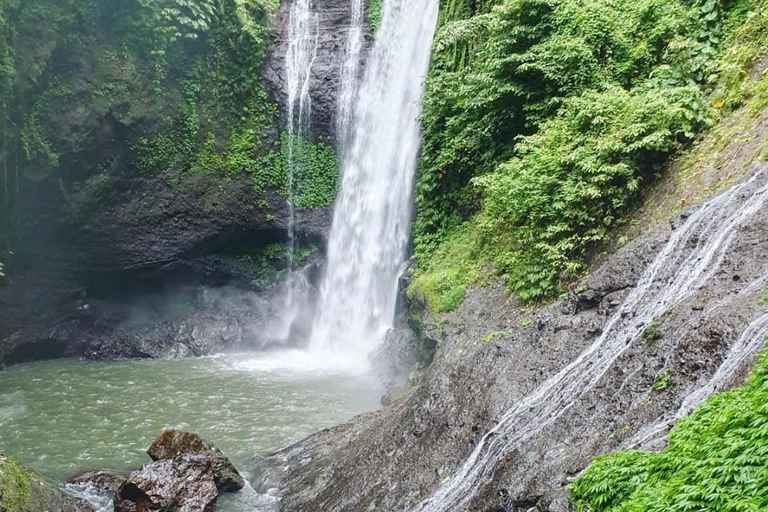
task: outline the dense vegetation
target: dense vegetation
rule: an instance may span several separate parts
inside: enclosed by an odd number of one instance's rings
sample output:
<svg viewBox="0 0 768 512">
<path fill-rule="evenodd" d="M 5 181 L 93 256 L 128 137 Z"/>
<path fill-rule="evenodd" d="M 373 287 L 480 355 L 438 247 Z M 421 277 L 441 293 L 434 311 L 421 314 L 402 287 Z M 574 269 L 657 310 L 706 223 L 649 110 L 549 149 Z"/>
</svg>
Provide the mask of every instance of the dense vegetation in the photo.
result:
<svg viewBox="0 0 768 512">
<path fill-rule="evenodd" d="M 286 153 L 278 134 L 277 106 L 269 100 L 261 74 L 266 49 L 272 38 L 272 18 L 277 6 L 276 0 L 44 0 L 1 0 L 0 5 L 0 99 L 2 103 L 0 179 L 0 261 L 4 261 L 2 250 L 11 244 L 17 190 L 26 181 L 58 183 L 74 224 L 82 223 L 94 209 L 105 205 L 114 190 L 135 188 L 129 183 L 144 179 L 163 179 L 172 186 L 187 173 L 207 173 L 226 179 L 251 176 L 255 201 L 262 200 L 267 187 L 287 194 Z M 298 152 L 309 165 L 301 167 L 294 184 L 298 209 L 330 204 L 336 191 L 338 167 L 333 149 L 321 141 L 297 141 Z"/>
<path fill-rule="evenodd" d="M 670 434 L 668 447 L 660 453 L 627 451 L 598 457 L 571 485 L 572 496 L 579 510 L 665 512 L 698 510 L 759 511 L 768 509 L 768 386 L 768 353 L 763 353 L 745 386 L 711 397 L 689 417 L 679 422 Z"/>
<path fill-rule="evenodd" d="M 735 108 L 765 85 L 748 77 L 752 67 L 766 53 L 766 16 L 764 2 L 715 0 L 444 0 L 424 105 L 424 144 L 417 187 L 417 215 L 414 232 L 415 254 L 419 267 L 410 294 L 424 297 L 435 310 L 453 309 L 462 301 L 465 286 L 488 275 L 490 269 L 506 278 L 510 291 L 523 300 L 540 300 L 561 292 L 585 267 L 589 251 L 605 241 L 672 156 L 692 141 L 720 115 Z"/>
</svg>

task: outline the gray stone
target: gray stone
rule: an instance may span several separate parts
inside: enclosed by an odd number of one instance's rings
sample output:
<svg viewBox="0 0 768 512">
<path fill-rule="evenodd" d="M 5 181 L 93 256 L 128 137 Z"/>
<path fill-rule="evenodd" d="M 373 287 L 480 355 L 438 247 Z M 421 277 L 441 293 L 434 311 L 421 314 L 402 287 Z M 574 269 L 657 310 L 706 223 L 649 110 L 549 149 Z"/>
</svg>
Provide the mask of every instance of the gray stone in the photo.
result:
<svg viewBox="0 0 768 512">
<path fill-rule="evenodd" d="M 184 454 L 174 458 L 156 461 L 145 464 L 140 470 L 132 472 L 115 493 L 114 508 L 115 512 L 147 512 L 154 511 L 197 512 L 210 512 L 214 510 L 218 492 L 214 479 L 210 458 L 204 454 Z"/>
</svg>

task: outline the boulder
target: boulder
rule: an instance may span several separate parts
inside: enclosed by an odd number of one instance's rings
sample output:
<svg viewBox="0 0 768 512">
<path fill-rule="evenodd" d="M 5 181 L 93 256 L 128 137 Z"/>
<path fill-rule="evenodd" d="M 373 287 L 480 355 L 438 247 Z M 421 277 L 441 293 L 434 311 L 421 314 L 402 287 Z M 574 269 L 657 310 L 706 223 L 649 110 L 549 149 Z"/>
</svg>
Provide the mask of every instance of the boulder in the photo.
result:
<svg viewBox="0 0 768 512">
<path fill-rule="evenodd" d="M 210 458 L 213 474 L 217 489 L 221 492 L 236 492 L 244 487 L 244 480 L 235 467 L 223 453 L 213 445 L 196 434 L 174 429 L 169 429 L 160 434 L 147 451 L 147 453 L 154 461 L 171 459 L 183 454 L 203 454 Z"/>
<path fill-rule="evenodd" d="M 211 458 L 204 453 L 198 454 L 183 454 L 171 459 L 158 460 L 146 464 L 140 469 L 131 473 L 117 490 L 114 500 L 114 512 L 147 512 L 154 511 L 197 512 L 213 512 L 218 493 L 212 472 Z"/>
<path fill-rule="evenodd" d="M 88 488 L 98 494 L 106 494 L 113 495 L 127 477 L 125 475 L 108 471 L 85 471 L 74 474 L 66 479 L 66 485 L 83 489 Z"/>
</svg>

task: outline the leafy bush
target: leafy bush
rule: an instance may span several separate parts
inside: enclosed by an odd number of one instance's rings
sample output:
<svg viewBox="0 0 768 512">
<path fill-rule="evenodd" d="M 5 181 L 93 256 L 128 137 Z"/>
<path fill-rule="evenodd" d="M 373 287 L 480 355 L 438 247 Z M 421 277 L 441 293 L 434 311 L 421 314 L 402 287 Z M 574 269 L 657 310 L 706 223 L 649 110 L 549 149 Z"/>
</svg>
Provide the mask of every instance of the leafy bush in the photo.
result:
<svg viewBox="0 0 768 512">
<path fill-rule="evenodd" d="M 471 281 L 460 269 L 436 264 L 448 254 L 466 254 L 454 233 L 464 231 L 463 224 L 474 224 L 484 246 L 470 251 L 493 265 L 520 299 L 541 300 L 556 294 L 585 268 L 588 251 L 602 242 L 675 152 L 709 126 L 715 117 L 706 96 L 723 67 L 719 57 L 724 39 L 760 40 L 758 28 L 739 29 L 749 18 L 756 27 L 761 24 L 745 13 L 762 8 L 741 0 L 616 0 L 499 0 L 493 1 L 443 0 L 433 67 L 428 78 L 423 117 L 424 141 L 416 193 L 417 215 L 414 225 L 414 255 L 419 265 L 415 284 L 433 281 L 432 292 L 442 290 L 453 299 L 431 301 L 445 306 L 456 303 L 457 289 Z M 758 52 L 750 49 L 750 63 Z"/>
<path fill-rule="evenodd" d="M 545 122 L 536 134 L 520 139 L 517 145 L 518 156 L 499 166 L 496 171 L 475 180 L 484 195 L 481 223 L 489 233 L 508 231 L 509 250 L 495 256 L 494 262 L 508 280 L 513 291 L 522 299 L 535 299 L 557 291 L 562 277 L 574 277 L 582 267 L 586 250 L 591 244 L 602 240 L 618 218 L 636 199 L 643 183 L 652 177 L 663 157 L 704 126 L 706 119 L 702 109 L 704 102 L 697 87 L 657 88 L 649 87 L 629 92 L 619 87 L 611 87 L 602 92 L 590 91 L 566 101 L 559 115 Z"/>
<path fill-rule="evenodd" d="M 719 77 L 713 95 L 713 104 L 725 112 L 732 111 L 755 93 L 756 82 L 752 76 L 754 66 L 768 53 L 768 9 L 764 1 L 754 3 L 753 9 L 747 9 L 751 2 L 742 2 L 736 6 L 734 14 L 731 18 L 730 24 L 735 25 L 729 29 L 735 34 L 735 41 L 724 53 L 717 66 Z"/>
<path fill-rule="evenodd" d="M 383 0 L 370 0 L 367 4 L 367 20 L 370 33 L 375 36 L 380 26 L 382 20 L 383 6 Z"/>
<path fill-rule="evenodd" d="M 768 402 L 768 353 L 764 352 L 744 386 L 709 398 L 689 417 L 680 421 L 670 434 L 668 448 L 659 453 L 628 451 L 597 457 L 586 470 L 577 477 L 569 489 L 579 511 L 622 511 L 667 512 L 699 510 L 760 511 L 768 509 Z"/>
</svg>

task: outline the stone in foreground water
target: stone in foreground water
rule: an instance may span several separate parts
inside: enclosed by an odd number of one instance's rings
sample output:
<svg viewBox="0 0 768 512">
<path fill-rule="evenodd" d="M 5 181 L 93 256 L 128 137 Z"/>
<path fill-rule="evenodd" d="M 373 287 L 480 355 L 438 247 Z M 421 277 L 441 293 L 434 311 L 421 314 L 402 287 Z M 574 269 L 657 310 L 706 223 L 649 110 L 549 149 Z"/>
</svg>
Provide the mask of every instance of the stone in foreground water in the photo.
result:
<svg viewBox="0 0 768 512">
<path fill-rule="evenodd" d="M 219 493 L 214 482 L 210 457 L 204 454 L 184 454 L 174 458 L 147 463 L 139 470 L 132 472 L 116 492 L 114 503 L 114 512 L 147 512 L 155 510 L 171 510 L 179 512 L 208 512 L 213 510 Z"/>
<path fill-rule="evenodd" d="M 204 454 L 210 458 L 214 477 L 219 492 L 236 492 L 244 487 L 244 480 L 235 467 L 223 453 L 213 445 L 196 434 L 174 429 L 163 431 L 146 452 L 154 461 L 174 458 L 181 454 L 200 453 Z"/>
</svg>

